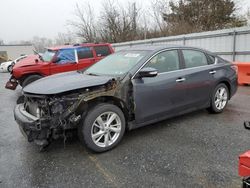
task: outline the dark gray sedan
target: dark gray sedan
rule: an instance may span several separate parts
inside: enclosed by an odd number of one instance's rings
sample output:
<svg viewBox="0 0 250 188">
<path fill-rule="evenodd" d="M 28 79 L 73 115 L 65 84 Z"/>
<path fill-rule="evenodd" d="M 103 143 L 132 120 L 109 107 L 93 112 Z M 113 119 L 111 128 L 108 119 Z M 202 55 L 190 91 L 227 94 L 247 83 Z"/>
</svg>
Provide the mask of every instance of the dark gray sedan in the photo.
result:
<svg viewBox="0 0 250 188">
<path fill-rule="evenodd" d="M 78 130 L 80 140 L 91 150 L 97 152 L 103 152 L 112 149 L 119 143 L 123 136 L 126 129 L 132 129 L 196 110 L 206 108 L 211 112 L 216 113 L 222 112 L 225 108 L 229 100 L 235 93 L 237 89 L 237 69 L 234 65 L 210 52 L 195 48 L 170 46 L 142 46 L 144 47 L 131 48 L 120 51 L 103 59 L 86 70 L 81 72 L 72 72 L 55 75 L 41 79 L 27 86 L 23 89 L 24 97 L 24 103 L 18 104 L 14 111 L 15 118 L 23 134 L 27 137 L 29 142 L 33 141 L 43 147 L 47 146 L 52 140 L 66 136 L 65 132 L 74 129 Z"/>
</svg>

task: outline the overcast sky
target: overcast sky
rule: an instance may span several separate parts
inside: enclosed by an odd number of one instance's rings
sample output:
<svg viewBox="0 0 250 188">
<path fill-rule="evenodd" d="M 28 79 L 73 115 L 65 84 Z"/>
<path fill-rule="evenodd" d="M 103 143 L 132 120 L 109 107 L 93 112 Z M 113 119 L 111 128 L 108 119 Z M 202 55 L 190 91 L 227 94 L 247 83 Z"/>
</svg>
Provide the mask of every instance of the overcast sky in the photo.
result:
<svg viewBox="0 0 250 188">
<path fill-rule="evenodd" d="M 6 43 L 13 41 L 24 40 L 31 40 L 35 36 L 45 37 L 49 38 L 53 38 L 60 32 L 64 33 L 70 28 L 67 24 L 67 20 L 72 20 L 74 17 L 74 11 L 76 3 L 83 4 L 89 2 L 94 7 L 97 12 L 101 9 L 102 4 L 105 0 L 64 0 L 2 0 L 0 8 L 0 38 Z M 136 0 L 138 7 L 149 7 L 152 0 Z M 246 7 L 250 7 L 250 0 L 237 0 L 241 3 L 238 4 L 243 7 L 244 11 L 246 10 Z M 128 2 L 125 0 L 116 0 L 122 3 Z"/>
</svg>

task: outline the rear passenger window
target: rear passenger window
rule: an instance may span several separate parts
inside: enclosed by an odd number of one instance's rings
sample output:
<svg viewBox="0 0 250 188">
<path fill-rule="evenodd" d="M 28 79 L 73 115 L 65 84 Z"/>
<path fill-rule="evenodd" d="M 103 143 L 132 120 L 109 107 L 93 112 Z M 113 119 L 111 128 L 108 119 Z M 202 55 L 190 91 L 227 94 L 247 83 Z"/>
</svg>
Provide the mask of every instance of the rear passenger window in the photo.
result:
<svg viewBox="0 0 250 188">
<path fill-rule="evenodd" d="M 93 54 L 91 48 L 89 47 L 80 47 L 82 48 L 77 48 L 78 59 L 80 59 L 93 58 Z"/>
<path fill-rule="evenodd" d="M 171 71 L 178 70 L 179 68 L 179 60 L 178 51 L 176 50 L 171 50 L 173 51 L 168 51 L 162 52 L 153 57 L 147 64 L 146 67 L 151 67 L 157 69 L 158 73 L 168 72 Z"/>
<path fill-rule="evenodd" d="M 203 53 L 199 51 L 191 50 L 182 50 L 185 62 L 186 68 L 190 68 L 195 67 L 203 66 L 208 64 L 207 59 L 204 53 Z"/>
<path fill-rule="evenodd" d="M 208 64 L 214 64 L 215 62 L 215 57 L 211 55 L 207 55 L 208 57 Z"/>
<path fill-rule="evenodd" d="M 96 46 L 97 47 L 94 47 L 95 52 L 96 50 L 96 54 L 98 57 L 107 56 L 110 54 L 111 54 L 110 49 L 108 46 Z"/>
</svg>

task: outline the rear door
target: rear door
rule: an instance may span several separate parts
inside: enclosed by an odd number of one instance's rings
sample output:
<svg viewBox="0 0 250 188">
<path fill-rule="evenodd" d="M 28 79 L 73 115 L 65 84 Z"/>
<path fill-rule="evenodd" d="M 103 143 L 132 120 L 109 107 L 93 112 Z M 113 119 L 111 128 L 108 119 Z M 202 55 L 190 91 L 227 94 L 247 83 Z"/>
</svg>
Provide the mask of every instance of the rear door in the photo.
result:
<svg viewBox="0 0 250 188">
<path fill-rule="evenodd" d="M 214 86 L 215 82 L 213 75 L 216 71 L 214 73 L 214 68 L 213 70 L 214 65 L 210 65 L 207 55 L 204 52 L 196 50 L 188 49 L 183 49 L 182 51 L 183 57 L 185 64 L 186 82 L 188 99 L 190 107 L 191 108 L 197 108 L 205 106 L 209 104 L 210 100 L 210 96 Z"/>
<path fill-rule="evenodd" d="M 64 72 L 77 70 L 77 62 L 76 53 L 75 49 L 71 48 L 72 49 L 60 49 L 57 53 L 55 59 L 56 57 L 57 61 L 51 63 L 50 66 L 51 74 L 54 74 Z"/>
<path fill-rule="evenodd" d="M 112 53 L 110 47 L 108 45 L 104 45 L 102 46 L 94 46 L 93 48 L 96 55 L 96 61 L 98 61 L 107 56 L 111 54 Z"/>
<path fill-rule="evenodd" d="M 186 109 L 187 97 L 185 86 L 185 73 L 181 69 L 182 67 L 180 62 L 180 58 L 178 50 L 168 50 L 160 53 L 154 56 L 145 66 L 154 68 L 158 70 L 158 74 L 156 77 L 146 78 L 138 78 L 132 80 L 133 85 L 133 89 L 135 104 L 135 113 L 136 123 L 141 123 L 154 120 L 160 119 L 174 113 L 178 113 Z"/>
<path fill-rule="evenodd" d="M 77 49 L 77 54 L 78 62 L 77 69 L 80 70 L 84 69 L 90 66 L 96 62 L 95 59 L 93 52 L 93 51 L 92 47 L 80 47 L 78 48 Z"/>
</svg>

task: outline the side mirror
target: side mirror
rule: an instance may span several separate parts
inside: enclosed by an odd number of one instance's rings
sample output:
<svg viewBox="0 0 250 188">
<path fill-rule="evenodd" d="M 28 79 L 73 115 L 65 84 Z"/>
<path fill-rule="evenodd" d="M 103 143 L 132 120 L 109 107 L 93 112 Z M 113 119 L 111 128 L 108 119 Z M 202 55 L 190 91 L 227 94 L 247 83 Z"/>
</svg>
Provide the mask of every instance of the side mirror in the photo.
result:
<svg viewBox="0 0 250 188">
<path fill-rule="evenodd" d="M 139 71 L 138 76 L 139 78 L 148 77 L 156 77 L 158 75 L 158 71 L 154 68 L 148 67 L 144 68 L 143 68 Z"/>
</svg>

